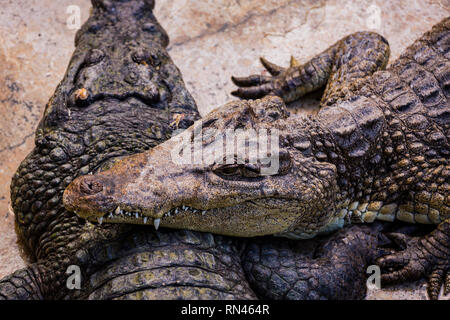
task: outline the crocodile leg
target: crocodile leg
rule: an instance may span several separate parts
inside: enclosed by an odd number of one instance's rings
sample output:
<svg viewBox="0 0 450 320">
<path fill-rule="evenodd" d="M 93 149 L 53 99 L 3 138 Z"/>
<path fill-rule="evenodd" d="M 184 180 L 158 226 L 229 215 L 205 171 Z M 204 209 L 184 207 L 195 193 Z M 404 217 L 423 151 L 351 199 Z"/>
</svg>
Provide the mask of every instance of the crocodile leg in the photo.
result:
<svg viewBox="0 0 450 320">
<path fill-rule="evenodd" d="M 428 287 L 427 289 L 430 299 L 437 299 L 439 295 L 443 282 L 444 284 L 444 294 L 448 294 L 450 290 L 450 218 L 438 225 L 436 229 L 429 234 L 423 237 L 410 237 L 406 235 L 393 233 L 387 236 L 398 243 L 403 250 L 379 258 L 377 262 L 382 269 L 387 270 L 392 269 L 382 275 L 382 283 L 388 284 L 399 283 L 409 280 L 416 280 L 429 275 Z"/>
<path fill-rule="evenodd" d="M 386 243 L 387 239 L 379 233 L 387 226 L 380 223 L 371 227 L 364 225 L 354 225 L 346 228 L 340 232 L 316 241 L 307 240 L 301 242 L 289 240 L 275 242 L 269 238 L 265 238 L 249 243 L 245 249 L 242 256 L 244 269 L 251 286 L 261 299 L 362 299 L 366 292 L 367 267 L 383 252 L 378 247 Z"/>
<path fill-rule="evenodd" d="M 231 94 L 241 98 L 251 99 L 260 98 L 266 95 L 276 95 L 282 97 L 285 102 L 292 102 L 313 91 L 325 86 L 325 90 L 322 98 L 321 105 L 330 105 L 334 103 L 340 98 L 350 94 L 352 86 L 358 85 L 358 80 L 370 75 L 379 70 L 384 69 L 387 64 L 390 52 L 388 42 L 380 35 L 370 32 L 359 32 L 347 36 L 304 64 L 299 64 L 292 56 L 290 67 L 285 69 L 275 65 L 261 57 L 261 62 L 272 76 L 253 75 L 246 77 L 232 77 L 232 80 L 239 88 Z"/>
<path fill-rule="evenodd" d="M 16 271 L 8 276 L 4 278 L 0 279 L 0 300 L 39 300 L 44 299 L 40 288 L 39 273 L 35 271 L 38 269 L 36 263 L 26 268 L 21 269 Z"/>
</svg>

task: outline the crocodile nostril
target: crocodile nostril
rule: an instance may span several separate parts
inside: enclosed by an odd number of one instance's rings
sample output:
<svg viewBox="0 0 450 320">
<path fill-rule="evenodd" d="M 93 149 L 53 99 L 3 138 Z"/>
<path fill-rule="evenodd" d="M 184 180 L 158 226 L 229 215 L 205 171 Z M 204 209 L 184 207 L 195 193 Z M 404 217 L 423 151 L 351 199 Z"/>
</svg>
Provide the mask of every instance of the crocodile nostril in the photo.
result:
<svg viewBox="0 0 450 320">
<path fill-rule="evenodd" d="M 80 191 L 84 193 L 84 194 L 91 195 L 101 192 L 103 189 L 103 185 L 97 181 L 87 180 L 83 180 L 80 185 Z"/>
</svg>

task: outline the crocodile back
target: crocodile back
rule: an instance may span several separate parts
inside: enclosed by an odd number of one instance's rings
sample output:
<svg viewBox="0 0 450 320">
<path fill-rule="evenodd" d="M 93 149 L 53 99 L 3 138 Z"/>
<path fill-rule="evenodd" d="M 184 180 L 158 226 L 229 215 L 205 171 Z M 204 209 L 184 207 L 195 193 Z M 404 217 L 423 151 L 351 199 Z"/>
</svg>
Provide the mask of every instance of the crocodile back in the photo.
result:
<svg viewBox="0 0 450 320">
<path fill-rule="evenodd" d="M 371 87 L 377 98 L 378 103 L 383 109 L 387 128 L 383 131 L 382 144 L 384 166 L 387 170 L 377 184 L 386 191 L 380 191 L 373 197 L 390 198 L 400 203 L 395 217 L 408 222 L 438 223 L 450 217 L 449 184 L 450 171 L 449 162 L 450 149 L 449 145 L 450 105 L 449 107 L 450 89 L 450 18 L 446 18 L 417 40 L 385 71 L 376 72 L 372 78 L 373 83 Z"/>
<path fill-rule="evenodd" d="M 336 165 L 338 173 L 338 184 L 341 190 L 339 198 L 344 203 L 343 207 L 351 211 L 356 219 L 371 222 L 375 219 L 390 221 L 397 219 L 414 223 L 439 223 L 450 216 L 449 183 L 450 170 L 449 165 L 449 121 L 450 109 L 449 105 L 450 87 L 450 18 L 446 18 L 406 49 L 404 53 L 385 71 L 377 71 L 372 75 L 354 83 L 347 95 L 335 104 L 322 108 L 318 115 L 319 122 L 331 133 L 331 137 L 335 144 L 337 156 L 328 158 Z"/>
</svg>

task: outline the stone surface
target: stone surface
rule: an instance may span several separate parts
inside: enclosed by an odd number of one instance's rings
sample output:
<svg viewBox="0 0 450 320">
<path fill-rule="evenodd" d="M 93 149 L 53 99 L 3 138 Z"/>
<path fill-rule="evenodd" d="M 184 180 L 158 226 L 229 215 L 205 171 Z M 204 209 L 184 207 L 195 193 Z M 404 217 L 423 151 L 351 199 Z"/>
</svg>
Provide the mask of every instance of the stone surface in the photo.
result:
<svg viewBox="0 0 450 320">
<path fill-rule="evenodd" d="M 207 0 L 191 1 L 185 0 L 157 1 L 155 14 L 172 39 L 168 51 L 181 70 L 188 88 L 196 100 L 202 115 L 232 99 L 230 92 L 234 88 L 230 80 L 231 75 L 245 75 L 262 72 L 258 59 L 261 55 L 280 65 L 286 65 L 292 53 L 300 62 L 304 62 L 343 36 L 359 30 L 373 30 L 385 36 L 391 45 L 391 61 L 400 55 L 402 50 L 433 25 L 450 14 L 450 0 L 353 1 L 339 0 L 265 0 Z M 76 30 L 67 28 L 68 7 L 74 5 L 80 7 L 81 23 L 88 17 L 90 0 L 6 0 L 0 8 L 0 224 L 0 278 L 24 265 L 15 242 L 13 213 L 9 209 L 9 185 L 11 177 L 21 161 L 33 147 L 33 134 L 48 99 L 63 76 L 73 50 L 73 41 Z M 369 291 L 368 299 L 425 299 L 425 290 L 422 282 L 396 288 Z M 292 106 L 296 111 L 300 107 L 314 113 L 319 96 L 315 94 Z"/>
</svg>

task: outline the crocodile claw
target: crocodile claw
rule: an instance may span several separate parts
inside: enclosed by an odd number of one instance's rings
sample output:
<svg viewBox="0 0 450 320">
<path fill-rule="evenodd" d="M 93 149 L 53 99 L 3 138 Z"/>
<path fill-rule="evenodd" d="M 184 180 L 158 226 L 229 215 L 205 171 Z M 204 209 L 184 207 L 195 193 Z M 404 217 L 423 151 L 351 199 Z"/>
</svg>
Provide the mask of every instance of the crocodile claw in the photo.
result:
<svg viewBox="0 0 450 320">
<path fill-rule="evenodd" d="M 264 96 L 269 94 L 272 90 L 272 86 L 270 83 L 266 83 L 266 84 L 244 88 L 239 88 L 236 90 L 231 92 L 232 95 L 240 98 L 247 99 L 256 99 L 264 97 Z"/>
<path fill-rule="evenodd" d="M 396 233 L 387 234 L 386 236 L 400 247 L 400 251 L 393 252 L 377 259 L 377 263 L 384 272 L 381 277 L 381 284 L 390 284 L 401 283 L 407 281 L 417 280 L 425 276 L 429 277 L 427 288 L 428 295 L 430 299 L 434 300 L 438 299 L 439 293 L 442 286 L 444 283 L 444 295 L 450 292 L 450 287 L 449 248 L 445 245 L 446 241 L 444 238 L 446 235 L 438 230 L 423 237 L 412 237 L 404 234 Z"/>
<path fill-rule="evenodd" d="M 286 69 L 275 64 L 270 62 L 264 58 L 262 57 L 260 57 L 260 59 L 261 63 L 268 72 L 273 76 L 277 76 L 286 70 Z"/>
<path fill-rule="evenodd" d="M 398 232 L 391 232 L 393 233 L 388 233 L 387 232 L 386 237 L 397 245 L 401 250 L 405 250 L 407 247 L 407 243 L 409 238 L 406 234 Z"/>
<path fill-rule="evenodd" d="M 265 95 L 274 94 L 275 90 L 275 82 L 278 76 L 279 76 L 286 71 L 286 69 L 272 63 L 265 59 L 261 57 L 260 60 L 262 64 L 271 76 L 262 75 L 254 74 L 249 76 L 243 77 L 238 77 L 232 76 L 231 78 L 233 83 L 240 88 L 230 93 L 233 95 L 240 98 L 247 99 L 255 99 L 264 97 Z"/>
<path fill-rule="evenodd" d="M 450 293 L 450 272 L 447 272 L 444 283 L 444 295 L 446 295 Z"/>
<path fill-rule="evenodd" d="M 241 87 L 249 87 L 259 85 L 261 85 L 269 82 L 271 78 L 269 76 L 259 75 L 258 75 L 254 74 L 256 75 L 252 75 L 245 77 L 236 77 L 232 76 L 231 78 L 234 84 Z"/>
</svg>

